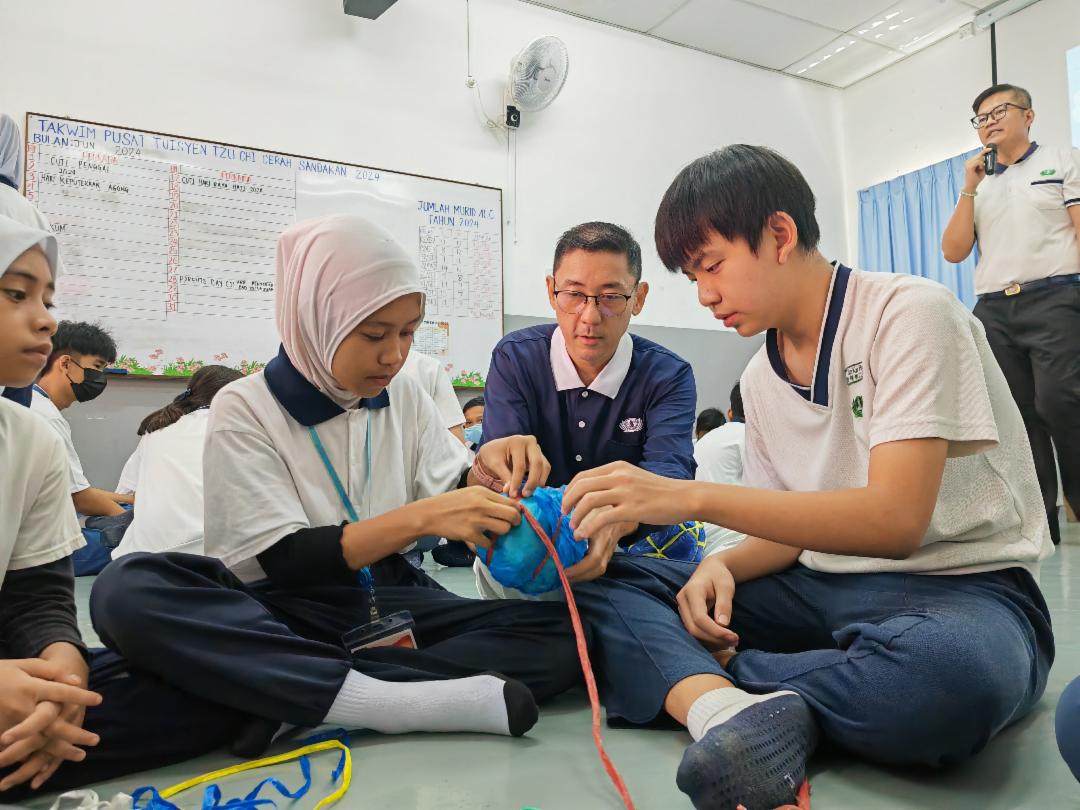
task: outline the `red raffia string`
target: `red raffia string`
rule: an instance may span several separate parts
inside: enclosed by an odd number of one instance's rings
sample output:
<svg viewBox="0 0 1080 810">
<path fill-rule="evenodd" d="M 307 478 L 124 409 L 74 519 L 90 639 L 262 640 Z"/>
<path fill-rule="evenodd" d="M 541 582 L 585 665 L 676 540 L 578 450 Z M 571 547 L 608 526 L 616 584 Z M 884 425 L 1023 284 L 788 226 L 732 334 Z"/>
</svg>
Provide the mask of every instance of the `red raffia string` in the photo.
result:
<svg viewBox="0 0 1080 810">
<path fill-rule="evenodd" d="M 555 566 L 563 586 L 575 635 L 578 653 L 591 706 L 593 738 L 600 758 L 608 775 L 628 810 L 635 810 L 635 806 L 622 777 L 606 752 L 602 741 L 599 698 L 594 675 L 592 669 L 579 613 L 561 561 L 551 540 L 538 521 L 527 508 L 519 502 L 515 502 L 529 524 L 547 550 L 547 554 L 534 571 L 534 579 L 550 557 Z M 811 810 L 809 781 L 804 780 L 797 794 L 797 806 L 792 810 Z M 488 547 L 486 557 L 489 565 L 494 551 Z"/>
<path fill-rule="evenodd" d="M 600 706 L 595 678 L 591 666 L 583 629 L 580 617 L 572 591 L 560 559 L 551 540 L 536 519 L 526 507 L 518 503 L 518 507 L 531 527 L 544 545 L 557 570 L 562 583 L 576 640 L 577 648 L 591 706 L 592 716 L 592 734 L 600 758 L 608 775 L 619 794 L 627 810 L 636 810 L 631 797 L 620 774 L 606 752 L 602 741 L 601 732 Z"/>
</svg>

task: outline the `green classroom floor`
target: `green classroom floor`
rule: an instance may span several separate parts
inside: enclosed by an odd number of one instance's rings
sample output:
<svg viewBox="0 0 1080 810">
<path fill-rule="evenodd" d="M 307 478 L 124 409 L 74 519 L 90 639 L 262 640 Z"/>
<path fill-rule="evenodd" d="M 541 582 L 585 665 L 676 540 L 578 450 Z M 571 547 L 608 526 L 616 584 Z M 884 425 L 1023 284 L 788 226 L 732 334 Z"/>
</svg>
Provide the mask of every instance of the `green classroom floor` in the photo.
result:
<svg viewBox="0 0 1080 810">
<path fill-rule="evenodd" d="M 337 807 L 377 810 L 617 810 L 621 805 L 597 759 L 591 738 L 589 706 L 582 690 L 544 707 L 540 721 L 527 737 L 516 740 L 480 735 L 412 735 L 395 737 L 356 734 L 351 745 L 355 764 L 351 788 Z M 886 770 L 843 756 L 816 757 L 811 764 L 814 810 L 920 808 L 940 810 L 1013 810 L 1019 808 L 1080 808 L 1080 789 L 1059 757 L 1053 734 L 1053 709 L 1064 686 L 1080 673 L 1080 523 L 1066 528 L 1067 544 L 1042 567 L 1042 585 L 1053 614 L 1058 654 L 1045 695 L 1034 712 L 996 738 L 983 753 L 962 767 L 944 773 Z M 686 732 L 603 729 L 608 752 L 623 775 L 639 810 L 689 810 L 690 804 L 674 785 L 675 770 L 688 739 Z M 96 786 L 102 798 L 149 783 L 162 788 L 237 761 L 222 753 Z M 311 808 L 321 795 L 331 792 L 328 774 L 337 755 L 323 754 L 315 761 L 313 790 L 293 806 Z M 452 591 L 474 595 L 471 570 L 441 569 L 435 576 Z M 223 782 L 226 798 L 239 796 L 267 772 L 257 776 L 239 775 Z M 87 639 L 95 639 L 85 609 L 91 581 L 83 578 L 77 587 L 81 623 Z M 299 769 L 293 763 L 272 769 L 289 786 L 300 784 Z M 199 808 L 202 789 L 194 789 L 176 800 L 181 807 Z M 52 799 L 38 801 L 34 807 L 48 807 Z"/>
</svg>

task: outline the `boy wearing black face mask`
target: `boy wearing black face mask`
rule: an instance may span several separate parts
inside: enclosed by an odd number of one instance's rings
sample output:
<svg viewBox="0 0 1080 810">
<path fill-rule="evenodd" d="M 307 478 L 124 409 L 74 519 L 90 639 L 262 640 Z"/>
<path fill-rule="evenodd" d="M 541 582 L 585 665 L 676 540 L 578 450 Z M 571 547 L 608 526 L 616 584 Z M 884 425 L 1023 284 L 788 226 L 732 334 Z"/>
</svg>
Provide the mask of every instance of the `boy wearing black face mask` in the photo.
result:
<svg viewBox="0 0 1080 810">
<path fill-rule="evenodd" d="M 81 463 L 73 443 L 70 426 L 60 413 L 76 402 L 88 402 L 101 394 L 106 386 L 105 368 L 117 358 L 116 344 L 108 332 L 93 324 L 62 321 L 52 339 L 53 349 L 45 369 L 34 388 L 31 409 L 44 417 L 64 440 L 70 466 L 72 499 L 77 512 L 87 516 L 115 516 L 125 513 L 120 504 L 133 502 L 131 497 L 91 487 L 83 472 Z"/>
</svg>

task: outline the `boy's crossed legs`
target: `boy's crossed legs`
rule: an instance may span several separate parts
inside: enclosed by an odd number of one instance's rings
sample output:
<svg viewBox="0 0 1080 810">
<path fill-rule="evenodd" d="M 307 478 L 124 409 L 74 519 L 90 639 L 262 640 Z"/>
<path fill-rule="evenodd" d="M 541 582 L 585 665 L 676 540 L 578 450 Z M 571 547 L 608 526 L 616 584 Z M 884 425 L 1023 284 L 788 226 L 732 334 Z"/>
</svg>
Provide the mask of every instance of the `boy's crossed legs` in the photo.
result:
<svg viewBox="0 0 1080 810">
<path fill-rule="evenodd" d="M 574 587 L 583 614 L 593 627 L 598 675 L 609 714 L 636 723 L 649 723 L 664 710 L 688 727 L 695 739 L 680 767 L 678 782 L 700 808 L 727 806 L 733 798 L 750 808 L 791 802 L 816 739 L 815 725 L 833 743 L 875 761 L 890 764 L 947 765 L 978 752 L 993 735 L 1028 712 L 1042 694 L 1054 651 L 1047 610 L 1031 575 L 1019 568 L 973 575 L 825 574 L 800 566 L 737 586 L 730 628 L 740 636 L 740 652 L 723 665 L 682 627 L 675 598 L 694 570 L 691 564 L 616 556 L 603 579 Z M 772 696 L 759 703 L 744 693 Z"/>
</svg>

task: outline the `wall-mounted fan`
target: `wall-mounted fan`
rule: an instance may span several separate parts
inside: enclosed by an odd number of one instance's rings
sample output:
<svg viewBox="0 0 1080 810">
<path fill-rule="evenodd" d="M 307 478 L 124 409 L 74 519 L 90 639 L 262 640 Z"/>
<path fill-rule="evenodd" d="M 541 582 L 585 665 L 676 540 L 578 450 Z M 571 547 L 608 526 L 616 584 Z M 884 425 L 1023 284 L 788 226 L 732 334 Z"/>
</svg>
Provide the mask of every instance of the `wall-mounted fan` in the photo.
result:
<svg viewBox="0 0 1080 810">
<path fill-rule="evenodd" d="M 520 125 L 520 112 L 534 112 L 546 108 L 559 94 L 566 80 L 568 69 L 568 51 L 562 40 L 554 36 L 542 36 L 532 41 L 512 60 L 506 92 L 507 108 L 506 125 L 512 127 Z"/>
</svg>

